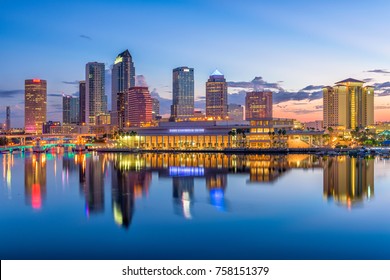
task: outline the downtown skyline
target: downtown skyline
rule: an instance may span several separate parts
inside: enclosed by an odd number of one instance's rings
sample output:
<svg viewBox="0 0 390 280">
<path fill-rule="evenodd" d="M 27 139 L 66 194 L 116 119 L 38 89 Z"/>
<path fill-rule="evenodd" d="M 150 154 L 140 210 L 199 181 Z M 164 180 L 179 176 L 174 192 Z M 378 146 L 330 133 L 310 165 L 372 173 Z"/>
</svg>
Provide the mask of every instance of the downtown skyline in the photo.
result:
<svg viewBox="0 0 390 280">
<path fill-rule="evenodd" d="M 172 99 L 172 69 L 185 65 L 195 68 L 195 108 L 204 101 L 205 91 L 204 84 L 215 69 L 220 69 L 229 83 L 229 103 L 233 103 L 234 94 L 251 86 L 250 82 L 256 77 L 260 87 L 282 92 L 274 94 L 274 116 L 294 118 L 303 121 L 322 119 L 322 92 L 322 86 L 333 86 L 335 81 L 351 77 L 367 81 L 369 85 L 376 85 L 375 112 L 375 121 L 389 120 L 390 89 L 389 84 L 390 53 L 386 49 L 388 42 L 385 28 L 387 2 L 373 1 L 382 5 L 342 1 L 334 10 L 334 2 L 320 3 L 278 1 L 274 3 L 248 1 L 238 4 L 215 1 L 170 1 L 162 3 L 155 1 L 93 1 L 58 3 L 43 1 L 36 3 L 4 1 L 0 18 L 2 43 L 0 47 L 0 60 L 5 70 L 0 79 L 0 123 L 5 121 L 5 106 L 11 105 L 12 127 L 23 127 L 23 84 L 25 79 L 38 78 L 47 80 L 48 94 L 48 120 L 61 120 L 62 108 L 62 94 L 75 95 L 78 91 L 78 81 L 84 80 L 84 69 L 86 62 L 95 61 L 106 63 L 106 95 L 111 109 L 110 69 L 117 54 L 129 48 L 139 75 L 144 76 L 152 95 L 157 92 L 163 99 Z M 142 24 L 135 26 L 113 15 L 118 11 L 129 13 Z M 127 36 L 114 29 L 118 25 L 129 31 Z M 328 11 L 332 18 L 340 18 L 336 24 L 328 20 Z M 83 16 L 81 11 L 87 7 L 92 12 Z M 65 18 L 61 21 L 55 20 L 61 15 Z M 89 20 L 94 24 L 92 29 L 88 24 Z M 343 8 L 350 12 L 344 15 Z"/>
</svg>

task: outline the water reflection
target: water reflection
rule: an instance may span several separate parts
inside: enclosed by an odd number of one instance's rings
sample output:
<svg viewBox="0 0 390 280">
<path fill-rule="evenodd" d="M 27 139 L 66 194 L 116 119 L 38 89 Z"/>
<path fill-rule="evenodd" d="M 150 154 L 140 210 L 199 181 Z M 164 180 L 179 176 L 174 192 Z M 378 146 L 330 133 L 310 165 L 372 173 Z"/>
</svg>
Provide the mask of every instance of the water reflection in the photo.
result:
<svg viewBox="0 0 390 280">
<path fill-rule="evenodd" d="M 333 199 L 338 203 L 345 205 L 349 208 L 359 205 L 365 200 L 369 200 L 374 194 L 374 159 L 353 158 L 346 156 L 340 156 L 342 157 L 332 158 L 332 157 L 324 159 L 324 170 L 323 174 L 324 188 L 323 186 L 324 196 L 328 199 Z"/>
<path fill-rule="evenodd" d="M 118 155 L 111 158 L 113 162 L 113 169 L 111 173 L 112 195 L 112 209 L 115 223 L 127 229 L 131 223 L 134 211 L 135 198 L 138 198 L 147 196 L 152 178 L 152 172 L 141 168 L 140 157 L 132 155 L 131 158 L 126 159 L 127 155 Z"/>
<path fill-rule="evenodd" d="M 159 178 L 172 178 L 172 194 L 175 213 L 188 219 L 193 217 L 193 209 L 195 201 L 195 178 L 204 178 L 210 204 L 217 209 L 225 212 L 228 204 L 226 198 L 229 174 L 247 174 L 246 182 L 261 185 L 265 183 L 274 183 L 294 169 L 323 169 L 323 195 L 328 200 L 333 200 L 338 204 L 351 208 L 374 195 L 374 160 L 348 157 L 347 156 L 323 158 L 312 155 L 236 155 L 214 154 L 155 154 L 151 153 L 139 154 L 83 154 L 64 153 L 62 157 L 63 182 L 69 180 L 69 176 L 78 173 L 80 192 L 85 198 L 85 212 L 87 216 L 104 212 L 105 198 L 104 192 L 105 186 L 105 177 L 110 176 L 109 181 L 111 185 L 112 211 L 115 223 L 125 228 L 130 227 L 137 198 L 147 197 L 152 179 L 152 173 L 156 172 Z M 35 155 L 25 158 L 25 186 L 26 200 L 35 208 L 41 208 L 42 201 L 46 193 L 46 163 L 47 159 L 45 154 Z M 8 156 L 3 156 L 3 179 L 10 182 L 11 167 L 12 161 Z"/>
<path fill-rule="evenodd" d="M 36 209 L 40 209 L 42 206 L 42 202 L 46 195 L 46 154 L 34 154 L 30 157 L 26 157 L 24 161 L 25 178 L 25 199 L 27 204 L 32 206 L 32 208 Z"/>
</svg>

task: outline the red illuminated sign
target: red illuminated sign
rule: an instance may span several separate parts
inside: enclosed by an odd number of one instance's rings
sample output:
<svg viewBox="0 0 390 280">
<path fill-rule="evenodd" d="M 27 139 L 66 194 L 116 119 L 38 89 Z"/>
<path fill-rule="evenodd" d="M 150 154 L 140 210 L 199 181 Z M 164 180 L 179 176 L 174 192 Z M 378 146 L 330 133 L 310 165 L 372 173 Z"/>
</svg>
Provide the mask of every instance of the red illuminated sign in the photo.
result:
<svg viewBox="0 0 390 280">
<path fill-rule="evenodd" d="M 33 83 L 40 83 L 42 81 L 39 79 L 33 79 Z"/>
</svg>

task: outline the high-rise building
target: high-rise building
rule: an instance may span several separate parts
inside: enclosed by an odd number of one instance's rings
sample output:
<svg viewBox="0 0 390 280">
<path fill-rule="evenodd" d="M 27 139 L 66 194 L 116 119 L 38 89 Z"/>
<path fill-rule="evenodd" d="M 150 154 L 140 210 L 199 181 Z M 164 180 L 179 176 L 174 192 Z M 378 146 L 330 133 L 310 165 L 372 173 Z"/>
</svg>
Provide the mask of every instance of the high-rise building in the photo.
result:
<svg viewBox="0 0 390 280">
<path fill-rule="evenodd" d="M 216 69 L 210 76 L 206 84 L 206 117 L 210 117 L 214 119 L 224 119 L 228 116 L 227 105 L 227 84 L 223 74 Z"/>
<path fill-rule="evenodd" d="M 80 81 L 79 84 L 79 124 L 81 124 L 81 125 L 86 123 L 86 82 L 84 81 Z"/>
<path fill-rule="evenodd" d="M 63 95 L 63 124 L 75 124 L 79 123 L 79 98 L 73 97 L 69 95 Z"/>
<path fill-rule="evenodd" d="M 342 127 L 345 129 L 350 129 L 363 128 L 374 124 L 374 88 L 370 86 L 363 86 L 364 82 L 350 78 L 347 79 L 339 82 L 338 81 L 334 87 L 323 87 L 323 105 L 324 127 Z"/>
<path fill-rule="evenodd" d="M 5 127 L 5 131 L 8 132 L 11 130 L 11 111 L 10 106 L 7 106 L 6 109 L 6 118 Z"/>
<path fill-rule="evenodd" d="M 180 67 L 173 69 L 173 80 L 172 97 L 171 116 L 176 119 L 180 119 L 184 120 L 192 117 L 194 113 L 194 69 L 186 67 Z"/>
<path fill-rule="evenodd" d="M 152 116 L 153 120 L 156 120 L 160 115 L 160 103 L 158 99 L 156 98 L 152 98 Z"/>
<path fill-rule="evenodd" d="M 129 89 L 127 94 L 125 94 L 125 126 L 140 126 L 145 123 L 152 122 L 152 100 L 151 96 L 147 87 L 133 87 Z"/>
<path fill-rule="evenodd" d="M 33 133 L 42 134 L 42 125 L 46 122 L 47 104 L 47 85 L 46 80 L 36 79 L 29 79 L 25 81 L 25 133 Z"/>
<path fill-rule="evenodd" d="M 86 64 L 86 123 L 94 125 L 96 122 L 96 117 L 100 114 L 104 114 L 107 110 L 107 98 L 105 94 L 105 67 L 104 63 L 92 62 Z"/>
<path fill-rule="evenodd" d="M 229 120 L 238 121 L 243 121 L 244 117 L 244 109 L 242 105 L 236 104 L 229 104 L 228 107 L 228 114 Z"/>
<path fill-rule="evenodd" d="M 128 89 L 135 86 L 135 69 L 131 54 L 126 50 L 118 55 L 115 60 L 112 70 L 112 99 L 111 122 L 120 128 L 124 127 L 125 111 L 125 98 L 124 96 Z"/>
<path fill-rule="evenodd" d="M 266 118 L 272 118 L 272 108 L 273 104 L 272 97 L 272 91 L 255 91 L 253 92 L 247 92 L 245 100 L 245 120 L 252 120 Z"/>
</svg>

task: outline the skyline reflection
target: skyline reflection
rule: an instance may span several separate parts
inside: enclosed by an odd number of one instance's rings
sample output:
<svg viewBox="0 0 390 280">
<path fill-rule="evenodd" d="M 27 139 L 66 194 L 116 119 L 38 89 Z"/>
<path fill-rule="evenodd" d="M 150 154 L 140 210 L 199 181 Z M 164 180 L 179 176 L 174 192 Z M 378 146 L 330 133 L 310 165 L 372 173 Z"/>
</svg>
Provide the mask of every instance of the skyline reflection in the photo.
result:
<svg viewBox="0 0 390 280">
<path fill-rule="evenodd" d="M 333 201 L 337 204 L 350 208 L 374 196 L 374 159 L 353 158 L 346 156 L 320 158 L 314 155 L 236 155 L 193 153 L 195 154 L 82 154 L 66 153 L 62 155 L 62 171 L 67 177 L 77 174 L 80 187 L 80 193 L 85 199 L 85 216 L 105 212 L 105 176 L 111 175 L 111 199 L 113 218 L 116 224 L 128 229 L 131 223 L 137 198 L 147 198 L 151 184 L 153 172 L 157 172 L 158 177 L 172 178 L 172 196 L 175 213 L 185 218 L 192 218 L 192 211 L 195 201 L 196 192 L 194 178 L 205 178 L 204 185 L 209 197 L 209 204 L 222 211 L 226 210 L 226 198 L 229 175 L 240 174 L 248 176 L 246 182 L 261 185 L 265 183 L 274 183 L 293 169 L 323 169 L 323 196 L 329 201 Z M 25 173 L 25 201 L 35 209 L 40 209 L 46 196 L 46 163 L 48 159 L 45 154 L 34 154 L 24 159 Z M 10 180 L 12 157 L 8 155 L 3 157 L 3 179 L 10 184 Z M 234 204 L 234 198 L 230 197 L 230 202 Z"/>
</svg>

